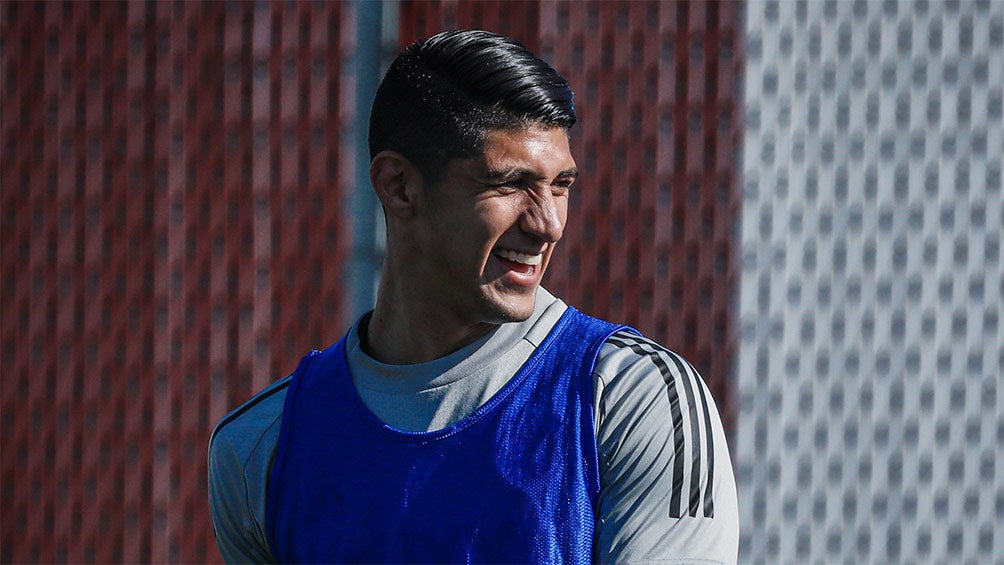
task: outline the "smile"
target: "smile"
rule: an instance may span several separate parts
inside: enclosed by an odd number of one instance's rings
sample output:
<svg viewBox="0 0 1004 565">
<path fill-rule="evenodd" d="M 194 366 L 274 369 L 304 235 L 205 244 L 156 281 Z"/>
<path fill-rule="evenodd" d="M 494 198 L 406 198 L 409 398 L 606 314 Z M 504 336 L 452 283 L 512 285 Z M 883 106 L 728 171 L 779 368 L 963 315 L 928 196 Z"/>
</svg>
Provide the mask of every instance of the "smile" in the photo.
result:
<svg viewBox="0 0 1004 565">
<path fill-rule="evenodd" d="M 540 265 L 542 263 L 543 253 L 531 254 L 525 254 L 510 250 L 500 249 L 493 251 L 495 255 L 506 260 L 530 266 Z"/>
</svg>

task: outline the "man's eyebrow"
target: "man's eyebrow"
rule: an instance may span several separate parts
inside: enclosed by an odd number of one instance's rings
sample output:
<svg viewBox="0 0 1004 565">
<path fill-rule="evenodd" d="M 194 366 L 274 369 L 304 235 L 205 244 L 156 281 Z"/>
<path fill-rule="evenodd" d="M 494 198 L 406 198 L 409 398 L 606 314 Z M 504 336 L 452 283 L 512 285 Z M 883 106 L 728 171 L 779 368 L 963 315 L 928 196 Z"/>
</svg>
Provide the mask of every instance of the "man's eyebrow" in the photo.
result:
<svg viewBox="0 0 1004 565">
<path fill-rule="evenodd" d="M 542 179 L 545 178 L 533 170 L 522 168 L 507 168 L 509 169 L 489 170 L 483 175 L 486 182 L 493 182 L 506 181 L 515 179 L 526 178 Z M 557 174 L 555 178 L 565 180 L 575 180 L 579 175 L 579 170 L 576 168 L 572 168 L 561 171 Z"/>
<path fill-rule="evenodd" d="M 557 178 L 565 180 L 574 180 L 578 177 L 580 173 L 577 168 L 571 168 L 563 171 L 558 174 Z"/>
</svg>

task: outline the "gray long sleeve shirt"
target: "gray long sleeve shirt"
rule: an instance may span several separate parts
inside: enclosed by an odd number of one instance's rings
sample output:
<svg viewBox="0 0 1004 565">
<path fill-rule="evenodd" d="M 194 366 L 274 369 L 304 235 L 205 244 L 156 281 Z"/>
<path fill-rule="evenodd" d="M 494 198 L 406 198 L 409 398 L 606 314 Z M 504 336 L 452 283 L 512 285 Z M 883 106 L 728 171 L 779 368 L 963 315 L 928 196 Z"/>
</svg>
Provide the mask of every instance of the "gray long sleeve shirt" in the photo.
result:
<svg viewBox="0 0 1004 565">
<path fill-rule="evenodd" d="M 714 400 L 700 376 L 684 359 L 651 341 L 628 332 L 618 332 L 602 346 L 594 371 L 594 407 L 601 485 L 598 503 L 594 558 L 601 562 L 636 563 L 644 562 L 735 563 L 738 551 L 738 515 L 735 483 L 726 438 Z M 411 431 L 434 431 L 458 422 L 491 398 L 522 366 L 568 307 L 560 300 L 540 288 L 533 315 L 524 322 L 504 324 L 484 338 L 443 358 L 416 365 L 387 365 L 370 358 L 360 347 L 358 323 L 349 330 L 346 346 L 350 372 L 361 399 L 374 414 L 393 428 Z M 213 522 L 220 550 L 226 562 L 273 562 L 265 527 L 266 489 L 277 442 L 289 376 L 264 390 L 219 422 L 211 440 L 209 458 L 209 488 Z"/>
</svg>

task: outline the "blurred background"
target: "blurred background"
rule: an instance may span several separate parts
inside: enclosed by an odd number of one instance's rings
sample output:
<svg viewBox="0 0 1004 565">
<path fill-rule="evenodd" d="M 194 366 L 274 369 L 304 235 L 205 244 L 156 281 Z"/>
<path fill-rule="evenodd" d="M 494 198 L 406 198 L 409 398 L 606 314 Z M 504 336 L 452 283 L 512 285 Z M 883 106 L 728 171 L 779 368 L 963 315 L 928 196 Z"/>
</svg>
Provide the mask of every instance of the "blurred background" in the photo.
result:
<svg viewBox="0 0 1004 565">
<path fill-rule="evenodd" d="M 753 2 L 135 2 L 0 2 L 0 562 L 218 562 L 205 488 L 207 441 L 216 421 L 263 386 L 291 372 L 307 350 L 327 346 L 372 305 L 382 251 L 382 219 L 367 182 L 366 128 L 369 103 L 383 70 L 401 46 L 444 29 L 475 26 L 516 37 L 571 80 L 580 122 L 572 129 L 572 149 L 582 170 L 564 239 L 544 285 L 587 313 L 633 325 L 690 359 L 708 380 L 729 431 L 740 497 L 742 562 L 1004 562 L 1004 270 L 1001 263 L 1004 133 L 1004 2 L 997 0 Z"/>
</svg>

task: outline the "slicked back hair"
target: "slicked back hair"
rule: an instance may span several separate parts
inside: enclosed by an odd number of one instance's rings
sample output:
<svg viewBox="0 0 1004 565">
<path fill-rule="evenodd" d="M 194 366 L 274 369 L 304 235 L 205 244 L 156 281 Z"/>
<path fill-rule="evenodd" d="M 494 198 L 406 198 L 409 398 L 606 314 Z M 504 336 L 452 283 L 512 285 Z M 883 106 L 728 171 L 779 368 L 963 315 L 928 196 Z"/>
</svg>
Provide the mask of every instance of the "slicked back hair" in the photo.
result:
<svg viewBox="0 0 1004 565">
<path fill-rule="evenodd" d="M 475 156 L 483 147 L 486 132 L 536 125 L 570 128 L 576 121 L 572 93 L 566 80 L 517 41 L 504 36 L 481 30 L 456 30 L 444 32 L 410 45 L 394 60 L 378 88 L 372 108 L 369 133 L 370 159 L 385 150 L 393 150 L 405 156 L 419 169 L 428 184 L 436 182 L 453 159 Z"/>
</svg>

